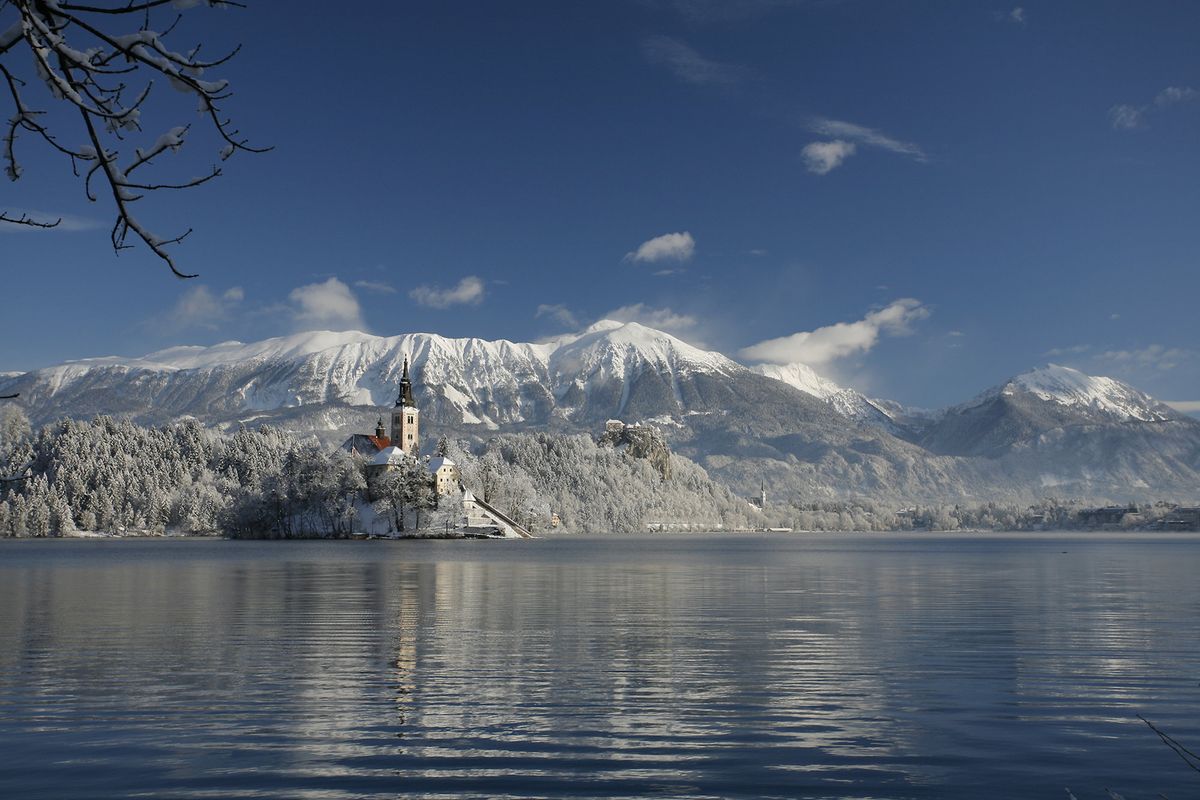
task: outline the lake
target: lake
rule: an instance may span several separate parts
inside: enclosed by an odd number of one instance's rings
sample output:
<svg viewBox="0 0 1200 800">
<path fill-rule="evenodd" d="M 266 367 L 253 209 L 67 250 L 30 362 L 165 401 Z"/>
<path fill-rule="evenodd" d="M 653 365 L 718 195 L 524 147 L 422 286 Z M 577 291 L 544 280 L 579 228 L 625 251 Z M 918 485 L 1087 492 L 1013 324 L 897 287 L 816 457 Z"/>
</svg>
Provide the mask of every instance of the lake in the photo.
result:
<svg viewBox="0 0 1200 800">
<path fill-rule="evenodd" d="M 1200 741 L 1200 536 L 1075 535 L 725 534 L 495 541 L 246 542 L 213 540 L 0 540 L 0 798 L 30 798 L 665 797 L 1036 798 L 1107 798 L 1105 786 L 1134 798 L 1200 796 L 1200 773 L 1193 772 L 1136 717 L 1140 714 L 1197 751 Z"/>
</svg>

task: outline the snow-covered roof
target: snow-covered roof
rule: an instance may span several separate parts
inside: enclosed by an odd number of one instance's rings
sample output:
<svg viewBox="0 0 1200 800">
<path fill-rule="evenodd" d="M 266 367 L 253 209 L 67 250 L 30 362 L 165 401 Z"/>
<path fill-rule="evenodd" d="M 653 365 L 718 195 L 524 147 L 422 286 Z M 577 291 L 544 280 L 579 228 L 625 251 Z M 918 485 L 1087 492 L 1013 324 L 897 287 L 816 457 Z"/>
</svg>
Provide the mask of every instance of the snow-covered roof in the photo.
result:
<svg viewBox="0 0 1200 800">
<path fill-rule="evenodd" d="M 380 451 L 372 460 L 371 464 L 375 466 L 396 466 L 401 464 L 407 459 L 412 457 L 400 448 L 395 446 L 389 446 Z"/>
<path fill-rule="evenodd" d="M 456 462 L 449 458 L 444 456 L 438 456 L 431 459 L 428 464 L 428 468 L 430 472 L 436 472 L 444 466 L 449 467 L 457 467 Z"/>
</svg>

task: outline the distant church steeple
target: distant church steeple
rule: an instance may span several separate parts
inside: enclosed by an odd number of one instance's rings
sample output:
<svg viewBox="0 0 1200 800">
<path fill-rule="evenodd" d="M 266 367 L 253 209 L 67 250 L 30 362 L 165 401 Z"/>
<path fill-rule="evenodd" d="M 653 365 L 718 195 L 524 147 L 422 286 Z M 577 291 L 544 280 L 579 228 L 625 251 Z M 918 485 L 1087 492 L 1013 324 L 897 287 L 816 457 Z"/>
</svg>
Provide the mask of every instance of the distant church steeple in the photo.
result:
<svg viewBox="0 0 1200 800">
<path fill-rule="evenodd" d="M 765 478 L 763 478 L 761 484 L 759 502 L 759 508 L 765 511 L 767 500 L 765 485 Z"/>
<path fill-rule="evenodd" d="M 386 432 L 384 424 L 381 415 L 377 421 L 377 426 L 375 431 L 375 435 L 377 439 L 382 439 L 386 436 Z"/>
<path fill-rule="evenodd" d="M 391 415 L 391 444 L 414 456 L 419 454 L 419 410 L 416 405 L 409 373 L 409 361 L 405 356 L 399 394 Z"/>
<path fill-rule="evenodd" d="M 409 374 L 409 362 L 407 357 L 404 358 L 402 377 L 400 381 L 400 394 L 396 402 L 396 406 L 408 406 L 415 407 L 415 401 L 412 390 L 412 385 Z"/>
</svg>

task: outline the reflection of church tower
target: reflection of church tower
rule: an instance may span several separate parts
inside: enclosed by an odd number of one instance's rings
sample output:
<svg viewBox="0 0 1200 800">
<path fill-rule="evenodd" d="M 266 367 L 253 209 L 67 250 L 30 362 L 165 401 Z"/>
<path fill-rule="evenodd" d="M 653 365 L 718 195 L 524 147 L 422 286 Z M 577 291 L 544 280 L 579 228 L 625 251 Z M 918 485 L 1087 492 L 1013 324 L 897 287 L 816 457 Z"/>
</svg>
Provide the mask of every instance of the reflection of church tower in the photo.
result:
<svg viewBox="0 0 1200 800">
<path fill-rule="evenodd" d="M 407 356 L 404 361 L 403 372 L 400 384 L 400 394 L 391 415 L 391 444 L 414 456 L 418 455 L 419 447 L 419 410 L 416 406 L 409 374 L 409 364 Z"/>
</svg>

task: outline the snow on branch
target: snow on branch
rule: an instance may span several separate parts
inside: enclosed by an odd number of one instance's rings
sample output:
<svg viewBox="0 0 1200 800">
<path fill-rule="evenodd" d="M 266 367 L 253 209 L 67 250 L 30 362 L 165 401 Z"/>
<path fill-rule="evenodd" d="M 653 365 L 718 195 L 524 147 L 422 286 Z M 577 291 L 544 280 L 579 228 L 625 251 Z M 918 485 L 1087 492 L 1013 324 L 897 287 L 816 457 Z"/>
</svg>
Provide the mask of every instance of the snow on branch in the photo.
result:
<svg viewBox="0 0 1200 800">
<path fill-rule="evenodd" d="M 0 476 L 0 483 L 12 483 L 22 481 L 27 479 L 33 466 L 33 462 L 29 462 L 18 469 L 17 472 L 10 476 Z"/>
<path fill-rule="evenodd" d="M 85 196 L 94 203 L 99 199 L 92 182 L 98 176 L 108 186 L 117 213 L 110 240 L 116 253 L 133 246 L 126 243 L 130 232 L 181 278 L 195 277 L 180 270 L 167 247 L 183 240 L 191 230 L 167 238 L 154 233 L 132 214 L 129 205 L 156 191 L 195 188 L 223 174 L 215 164 L 199 176 L 176 180 L 130 179 L 132 172 L 153 164 L 163 153 L 180 151 L 192 126 L 173 126 L 147 147 L 133 147 L 131 158 L 121 158 L 126 138 L 142 132 L 142 113 L 157 80 L 198 98 L 198 110 L 221 143 L 216 157 L 223 161 L 237 152 L 264 153 L 273 148 L 252 145 L 222 110 L 222 103 L 232 96 L 227 80 L 205 78 L 205 72 L 224 65 L 238 53 L 240 45 L 221 57 L 201 59 L 199 44 L 182 53 L 165 43 L 186 10 L 202 4 L 211 7 L 245 7 L 229 0 L 129 0 L 107 4 L 72 3 L 61 0 L 0 0 L 0 85 L 12 106 L 2 142 L 4 173 L 12 181 L 22 178 L 23 170 L 16 150 L 19 134 L 30 134 L 69 160 L 74 175 L 83 177 Z M 26 103 L 31 83 L 41 83 L 51 98 L 76 110 L 87 142 L 79 147 L 66 146 L 47 128 L 47 112 Z M 0 222 L 44 228 L 52 227 L 59 222 L 43 222 L 0 210 Z M 31 57 L 34 75 L 25 80 L 10 69 L 21 50 Z M 159 31 L 151 27 L 153 12 L 168 5 L 176 12 L 173 22 Z M 125 33 L 111 30 L 124 17 L 131 22 Z"/>
<path fill-rule="evenodd" d="M 15 217 L 4 211 L 0 211 L 0 223 L 5 223 L 45 229 L 53 228 L 59 225 L 62 221 L 61 217 L 51 222 L 42 221 L 36 220 L 23 213 Z M 15 396 L 0 396 L 0 399 L 10 399 Z"/>
</svg>

